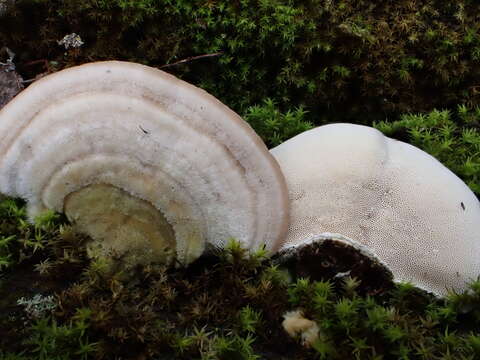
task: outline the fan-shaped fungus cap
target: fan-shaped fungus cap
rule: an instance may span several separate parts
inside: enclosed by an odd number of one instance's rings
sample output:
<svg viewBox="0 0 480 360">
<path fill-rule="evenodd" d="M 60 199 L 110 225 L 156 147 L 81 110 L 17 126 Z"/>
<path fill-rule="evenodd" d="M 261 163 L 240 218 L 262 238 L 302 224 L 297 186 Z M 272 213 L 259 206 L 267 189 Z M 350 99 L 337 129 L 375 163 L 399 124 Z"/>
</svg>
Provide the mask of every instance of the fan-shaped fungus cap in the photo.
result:
<svg viewBox="0 0 480 360">
<path fill-rule="evenodd" d="M 331 124 L 307 131 L 274 148 L 271 152 L 279 163 L 286 178 L 291 205 L 291 222 L 283 248 L 296 245 L 316 234 L 330 232 L 343 234 L 367 246 L 383 261 L 389 266 L 397 281 L 410 281 L 420 287 L 441 295 L 445 294 L 447 288 L 460 290 L 465 288 L 465 283 L 480 274 L 480 205 L 478 199 L 462 181 L 433 157 L 411 145 L 385 137 L 381 132 L 369 127 L 350 124 Z"/>
<path fill-rule="evenodd" d="M 287 227 L 288 201 L 286 185 L 278 165 L 258 136 L 238 115 L 206 92 L 159 70 L 134 63 L 107 61 L 70 68 L 48 76 L 34 83 L 0 111 L 0 192 L 27 199 L 30 219 L 46 208 L 66 213 L 80 228 L 109 249 L 120 251 L 131 249 L 151 249 L 155 258 L 170 261 L 174 252 L 180 263 L 188 263 L 200 255 L 207 241 L 220 246 L 232 236 L 253 250 L 265 244 L 268 250 L 275 250 Z"/>
</svg>

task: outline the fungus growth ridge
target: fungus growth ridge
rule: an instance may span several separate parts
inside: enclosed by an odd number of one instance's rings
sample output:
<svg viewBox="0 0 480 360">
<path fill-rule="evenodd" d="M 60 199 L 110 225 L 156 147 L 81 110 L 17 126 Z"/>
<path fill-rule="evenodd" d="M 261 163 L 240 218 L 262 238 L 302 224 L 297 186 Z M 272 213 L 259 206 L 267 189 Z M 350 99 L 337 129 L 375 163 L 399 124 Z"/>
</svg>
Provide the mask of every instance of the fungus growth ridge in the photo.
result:
<svg viewBox="0 0 480 360">
<path fill-rule="evenodd" d="M 152 257 L 168 263 L 175 259 L 186 265 L 200 255 L 208 242 L 221 246 L 232 236 L 247 248 L 256 249 L 265 244 L 268 250 L 276 250 L 286 229 L 288 217 L 288 201 L 286 185 L 278 165 L 254 131 L 238 115 L 206 92 L 159 70 L 138 64 L 115 61 L 107 61 L 73 67 L 48 76 L 34 83 L 10 102 L 0 111 L 0 192 L 27 200 L 30 221 L 46 209 L 64 212 L 71 221 L 97 241 L 104 251 L 136 252 L 139 258 L 147 257 L 144 250 L 148 249 Z"/>
</svg>

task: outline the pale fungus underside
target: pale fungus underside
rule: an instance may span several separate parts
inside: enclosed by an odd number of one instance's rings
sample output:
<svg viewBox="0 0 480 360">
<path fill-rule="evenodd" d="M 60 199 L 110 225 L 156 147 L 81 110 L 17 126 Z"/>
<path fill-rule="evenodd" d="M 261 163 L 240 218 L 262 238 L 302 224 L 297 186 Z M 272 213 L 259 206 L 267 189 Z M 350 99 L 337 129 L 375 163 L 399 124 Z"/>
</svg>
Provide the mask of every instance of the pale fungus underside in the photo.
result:
<svg viewBox="0 0 480 360">
<path fill-rule="evenodd" d="M 64 211 L 69 220 L 82 232 L 96 240 L 91 246 L 100 251 L 100 255 L 107 256 L 111 253 L 128 254 L 130 263 L 148 263 L 156 261 L 169 264 L 175 259 L 175 237 L 173 229 L 166 219 L 156 208 L 146 201 L 132 196 L 120 189 L 107 184 L 94 184 L 71 193 L 65 198 Z M 202 239 L 193 239 L 188 243 L 192 245 L 202 244 Z M 198 249 L 192 252 L 198 253 Z"/>
<path fill-rule="evenodd" d="M 446 295 L 448 289 L 461 290 L 480 273 L 480 243 L 478 238 L 480 222 L 480 203 L 466 184 L 434 158 L 414 146 L 385 137 L 379 131 L 365 126 L 349 124 L 329 124 L 302 133 L 271 150 L 281 167 L 286 179 L 289 190 L 291 219 L 283 249 L 301 245 L 312 236 L 326 232 L 342 234 L 367 247 L 391 269 L 396 280 L 409 281 L 422 288 L 440 295 Z"/>
</svg>

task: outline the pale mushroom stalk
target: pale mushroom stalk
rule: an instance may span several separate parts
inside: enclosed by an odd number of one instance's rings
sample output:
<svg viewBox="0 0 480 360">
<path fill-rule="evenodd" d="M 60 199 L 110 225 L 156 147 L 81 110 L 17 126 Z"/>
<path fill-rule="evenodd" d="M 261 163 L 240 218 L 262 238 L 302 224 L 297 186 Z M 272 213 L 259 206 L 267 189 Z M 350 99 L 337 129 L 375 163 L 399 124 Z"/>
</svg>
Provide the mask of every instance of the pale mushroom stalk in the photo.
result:
<svg viewBox="0 0 480 360">
<path fill-rule="evenodd" d="M 469 281 L 480 275 L 480 203 L 471 190 L 455 175 L 432 156 L 411 145 L 386 137 L 374 128 L 350 124 L 329 124 L 302 133 L 271 150 L 272 155 L 277 159 L 286 178 L 290 199 L 291 221 L 283 249 L 302 244 L 305 240 L 324 232 L 339 233 L 350 238 L 367 247 L 391 269 L 397 281 L 409 281 L 420 287 L 439 295 L 445 295 L 448 289 L 463 290 Z"/>
<path fill-rule="evenodd" d="M 256 249 L 264 245 L 271 251 L 277 250 L 288 224 L 288 202 L 286 184 L 278 165 L 261 140 L 246 122 L 211 95 L 162 71 L 138 64 L 114 61 L 106 61 L 70 68 L 48 76 L 34 83 L 3 108 L 0 114 L 0 193 L 27 199 L 30 220 L 47 208 L 66 213 L 71 221 L 97 241 L 105 251 L 133 252 L 140 261 L 154 259 L 169 263 L 174 258 L 187 265 L 202 253 L 207 242 L 220 247 L 233 236 L 247 248 Z"/>
</svg>

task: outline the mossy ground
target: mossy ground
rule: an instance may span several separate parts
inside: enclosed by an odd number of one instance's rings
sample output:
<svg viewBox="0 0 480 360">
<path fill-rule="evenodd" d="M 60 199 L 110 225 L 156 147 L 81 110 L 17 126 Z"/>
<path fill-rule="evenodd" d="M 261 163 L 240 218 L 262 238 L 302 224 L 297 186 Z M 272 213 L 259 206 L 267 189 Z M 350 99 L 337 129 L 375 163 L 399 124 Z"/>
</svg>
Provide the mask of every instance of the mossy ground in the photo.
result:
<svg viewBox="0 0 480 360">
<path fill-rule="evenodd" d="M 0 205 L 0 234 L 2 239 L 11 238 L 1 249 L 2 259 L 8 259 L 8 265 L 3 266 L 0 278 L 0 355 L 5 359 L 324 359 L 477 359 L 480 355 L 480 280 L 472 283 L 469 291 L 462 294 L 452 294 L 446 299 L 439 299 L 408 284 L 394 284 L 388 274 L 359 258 L 349 249 L 327 242 L 305 248 L 293 257 L 267 257 L 263 250 L 250 254 L 233 241 L 223 250 L 213 249 L 188 267 L 175 269 L 154 264 L 125 268 L 121 258 L 87 259 L 86 252 L 87 237 L 76 232 L 61 215 L 51 213 L 39 219 L 36 226 L 25 223 L 24 203 L 5 198 Z M 310 349 L 303 346 L 298 338 L 291 338 L 281 326 L 285 312 L 301 308 L 306 317 L 317 322 L 320 329 L 320 336 Z M 17 301 L 21 298 L 31 299 L 36 295 L 54 296 L 55 309 L 35 314 Z M 344 274 L 353 260 L 350 274 Z"/>
<path fill-rule="evenodd" d="M 334 119 L 364 123 L 386 117 L 396 119 L 400 113 L 418 111 L 426 112 L 445 107 L 454 108 L 458 103 L 473 107 L 480 104 L 479 87 L 480 36 L 477 15 L 480 9 L 478 2 L 467 0 L 454 1 L 436 0 L 421 1 L 405 0 L 393 2 L 322 0 L 203 0 L 197 1 L 175 0 L 17 0 L 0 21 L 0 43 L 11 48 L 17 55 L 18 68 L 25 78 L 31 78 L 39 73 L 91 61 L 110 59 L 134 61 L 157 67 L 175 64 L 164 69 L 210 92 L 241 114 L 249 107 L 271 97 L 285 111 L 302 105 L 312 112 L 316 124 Z M 85 43 L 81 48 L 65 49 L 57 42 L 72 32 L 79 34 Z M 182 62 L 178 61 L 192 58 L 197 60 Z M 206 54 L 218 56 L 197 57 Z"/>
</svg>

